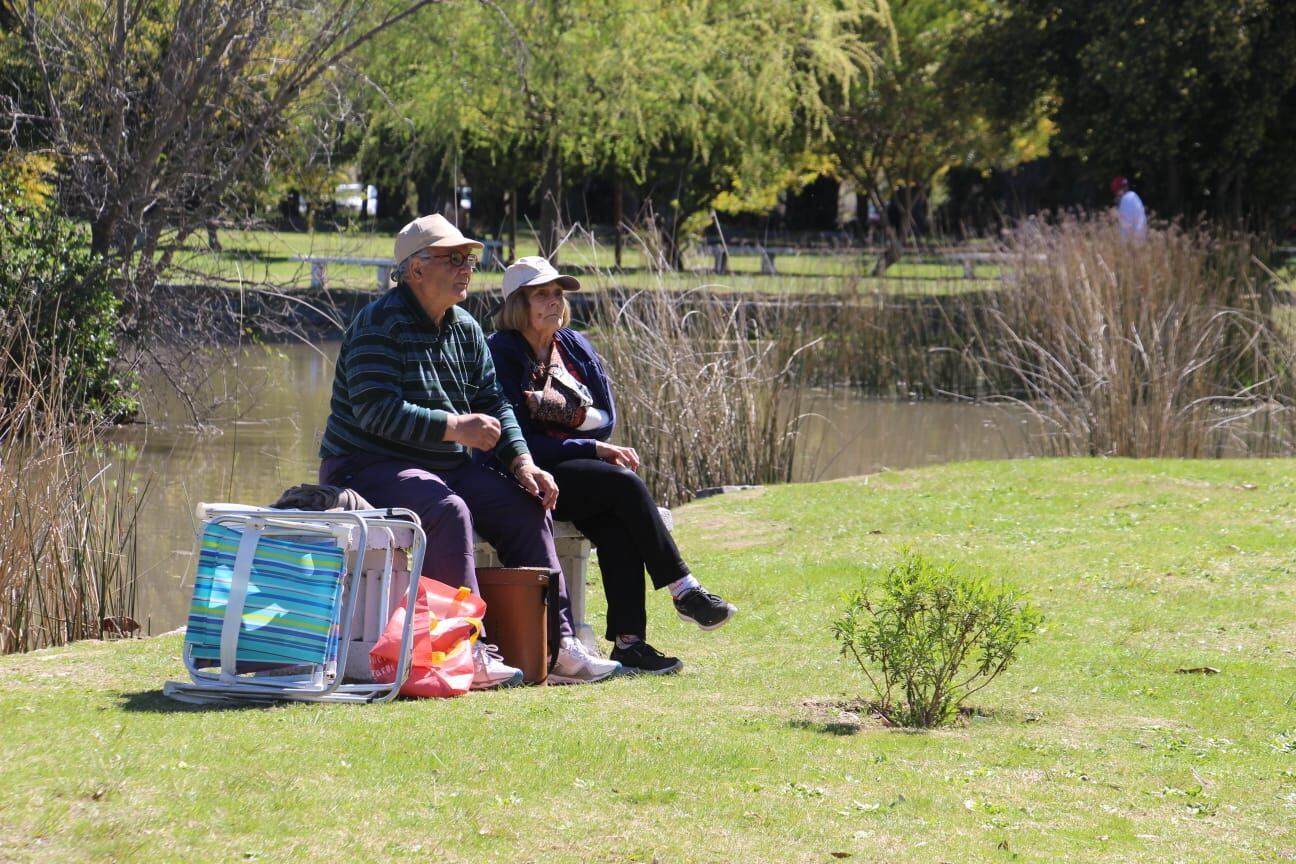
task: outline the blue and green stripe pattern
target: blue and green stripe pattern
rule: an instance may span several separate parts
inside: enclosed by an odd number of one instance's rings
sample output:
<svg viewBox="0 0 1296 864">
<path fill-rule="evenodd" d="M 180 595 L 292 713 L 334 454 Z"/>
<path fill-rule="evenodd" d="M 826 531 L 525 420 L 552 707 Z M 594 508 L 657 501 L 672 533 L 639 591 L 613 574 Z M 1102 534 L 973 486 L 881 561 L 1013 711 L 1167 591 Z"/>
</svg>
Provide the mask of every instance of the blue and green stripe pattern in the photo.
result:
<svg viewBox="0 0 1296 864">
<path fill-rule="evenodd" d="M 485 413 L 498 419 L 502 428 L 495 452 L 502 465 L 510 465 L 516 456 L 529 452 L 511 406 L 499 386 L 493 361 L 480 325 L 466 311 L 452 305 L 440 325 L 431 321 L 409 288 L 403 284 L 362 308 L 345 333 L 336 364 L 329 413 L 319 450 L 322 458 L 360 454 L 383 456 L 434 472 L 463 466 L 471 456 L 465 446 L 443 440 L 449 415 Z"/>
<path fill-rule="evenodd" d="M 321 537 L 319 543 L 262 536 L 255 550 L 239 634 L 236 659 L 240 663 L 320 664 L 336 658 L 339 617 L 345 563 L 342 553 L 329 538 Z M 234 566 L 242 533 L 212 522 L 204 528 L 186 637 L 193 659 L 219 661 L 222 626 L 232 583 Z"/>
</svg>

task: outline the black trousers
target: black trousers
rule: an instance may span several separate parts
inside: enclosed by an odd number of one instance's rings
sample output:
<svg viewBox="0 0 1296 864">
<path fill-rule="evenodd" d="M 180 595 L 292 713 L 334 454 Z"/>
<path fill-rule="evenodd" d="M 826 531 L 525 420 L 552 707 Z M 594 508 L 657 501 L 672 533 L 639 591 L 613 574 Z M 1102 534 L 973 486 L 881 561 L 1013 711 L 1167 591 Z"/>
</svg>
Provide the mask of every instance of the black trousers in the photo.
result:
<svg viewBox="0 0 1296 864">
<path fill-rule="evenodd" d="M 552 472 L 560 491 L 554 518 L 572 522 L 596 547 L 608 609 L 606 638 L 612 640 L 618 635 L 646 636 L 646 618 L 644 579 L 645 568 L 657 590 L 685 576 L 689 572 L 642 479 L 632 471 L 597 459 L 576 459 L 561 463 Z"/>
</svg>

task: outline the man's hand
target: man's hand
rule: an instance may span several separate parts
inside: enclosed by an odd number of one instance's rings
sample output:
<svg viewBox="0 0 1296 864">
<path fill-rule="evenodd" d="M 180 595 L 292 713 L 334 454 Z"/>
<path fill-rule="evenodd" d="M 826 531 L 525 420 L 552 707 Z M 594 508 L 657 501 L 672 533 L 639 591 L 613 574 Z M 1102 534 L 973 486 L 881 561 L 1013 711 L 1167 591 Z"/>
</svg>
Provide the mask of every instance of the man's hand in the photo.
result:
<svg viewBox="0 0 1296 864">
<path fill-rule="evenodd" d="M 596 454 L 599 459 L 628 469 L 635 472 L 640 464 L 639 456 L 633 448 L 616 446 L 605 442 L 596 442 Z"/>
<path fill-rule="evenodd" d="M 501 429 L 500 422 L 493 416 L 477 413 L 461 415 L 448 415 L 443 440 L 483 451 L 491 450 L 499 440 Z"/>
<path fill-rule="evenodd" d="M 521 486 L 528 492 L 541 498 L 542 503 L 545 509 L 552 510 L 556 505 L 559 490 L 551 474 L 535 465 L 529 455 L 520 456 L 514 461 L 512 469 L 515 477 Z"/>
</svg>

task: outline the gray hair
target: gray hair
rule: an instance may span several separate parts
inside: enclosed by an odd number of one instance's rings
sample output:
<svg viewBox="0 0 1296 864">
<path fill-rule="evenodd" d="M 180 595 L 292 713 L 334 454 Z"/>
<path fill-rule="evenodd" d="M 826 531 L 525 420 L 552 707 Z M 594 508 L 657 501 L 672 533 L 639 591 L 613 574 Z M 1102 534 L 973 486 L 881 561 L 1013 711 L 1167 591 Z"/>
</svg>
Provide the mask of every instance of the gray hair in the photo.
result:
<svg viewBox="0 0 1296 864">
<path fill-rule="evenodd" d="M 411 255 L 395 265 L 391 271 L 390 276 L 393 283 L 398 284 L 405 282 L 408 272 L 410 262 L 414 259 L 415 255 Z"/>
</svg>

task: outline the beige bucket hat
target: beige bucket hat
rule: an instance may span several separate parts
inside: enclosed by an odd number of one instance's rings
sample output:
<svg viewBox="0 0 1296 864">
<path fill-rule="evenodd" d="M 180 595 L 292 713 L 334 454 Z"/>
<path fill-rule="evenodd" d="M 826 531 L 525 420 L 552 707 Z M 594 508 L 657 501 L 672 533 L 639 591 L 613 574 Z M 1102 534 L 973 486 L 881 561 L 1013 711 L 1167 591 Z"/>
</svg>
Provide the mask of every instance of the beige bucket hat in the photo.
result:
<svg viewBox="0 0 1296 864">
<path fill-rule="evenodd" d="M 456 226 L 440 214 L 431 214 L 419 218 L 404 226 L 395 239 L 393 259 L 396 265 L 425 248 L 461 248 L 467 246 L 473 247 L 473 252 L 479 252 L 484 248 L 482 243 L 465 237 Z"/>
<path fill-rule="evenodd" d="M 553 282 L 559 283 L 565 291 L 580 290 L 580 282 L 573 276 L 560 274 L 547 259 L 541 256 L 525 256 L 518 259 L 505 270 L 502 285 L 503 299 L 507 300 L 512 293 L 522 287 L 546 284 Z"/>
</svg>

